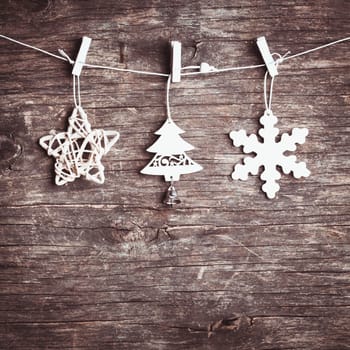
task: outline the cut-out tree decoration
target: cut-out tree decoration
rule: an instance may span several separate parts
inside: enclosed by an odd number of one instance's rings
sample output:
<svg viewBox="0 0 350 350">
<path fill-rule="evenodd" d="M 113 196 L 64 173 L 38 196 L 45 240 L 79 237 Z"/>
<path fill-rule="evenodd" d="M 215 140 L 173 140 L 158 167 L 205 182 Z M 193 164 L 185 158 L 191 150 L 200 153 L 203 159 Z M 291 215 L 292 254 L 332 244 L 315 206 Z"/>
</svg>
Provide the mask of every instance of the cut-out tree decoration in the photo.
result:
<svg viewBox="0 0 350 350">
<path fill-rule="evenodd" d="M 148 148 L 147 151 L 155 154 L 151 161 L 141 171 L 142 174 L 155 175 L 160 175 L 164 176 L 165 180 L 171 183 L 171 184 L 167 191 L 165 198 L 164 203 L 171 206 L 177 203 L 180 203 L 173 182 L 180 180 L 180 175 L 192 173 L 202 170 L 202 167 L 191 159 L 186 153 L 186 152 L 195 148 L 187 142 L 179 135 L 185 132 L 177 126 L 169 116 L 161 128 L 154 133 L 160 136 L 153 145 Z"/>
<path fill-rule="evenodd" d="M 310 175 L 310 171 L 306 167 L 305 162 L 296 162 L 296 156 L 292 155 L 286 156 L 283 152 L 296 150 L 296 144 L 303 144 L 308 133 L 308 129 L 304 128 L 293 128 L 291 135 L 285 133 L 281 135 L 280 141 L 276 141 L 276 137 L 279 133 L 279 129 L 273 126 L 277 123 L 277 119 L 272 113 L 272 111 L 265 111 L 264 115 L 260 119 L 260 123 L 264 126 L 259 130 L 259 134 L 262 138 L 263 142 L 259 141 L 256 135 L 247 136 L 246 130 L 234 131 L 230 132 L 230 137 L 233 141 L 234 146 L 238 147 L 243 146 L 243 153 L 255 153 L 256 157 L 248 157 L 244 158 L 244 164 L 237 164 L 232 174 L 233 180 L 247 180 L 249 173 L 253 175 L 257 175 L 260 166 L 264 166 L 264 170 L 260 176 L 261 180 L 265 181 L 262 189 L 266 194 L 269 199 L 274 198 L 280 187 L 276 181 L 281 177 L 280 172 L 276 169 L 277 165 L 281 167 L 284 174 L 288 174 L 292 172 L 295 178 L 306 177 Z"/>
<path fill-rule="evenodd" d="M 55 171 L 56 175 L 55 179 L 56 185 L 63 185 L 69 182 L 73 182 L 77 178 L 81 176 L 85 176 L 87 180 L 95 182 L 99 184 L 103 184 L 105 180 L 104 171 L 104 167 L 101 161 L 103 155 L 107 154 L 113 145 L 117 142 L 120 134 L 116 131 L 106 131 L 102 129 L 92 129 L 86 114 L 80 105 L 74 109 L 72 114 L 69 118 L 69 126 L 67 132 L 63 132 L 57 133 L 53 130 L 49 135 L 41 137 L 39 142 L 42 147 L 47 151 L 48 155 L 56 158 L 55 167 Z"/>
</svg>

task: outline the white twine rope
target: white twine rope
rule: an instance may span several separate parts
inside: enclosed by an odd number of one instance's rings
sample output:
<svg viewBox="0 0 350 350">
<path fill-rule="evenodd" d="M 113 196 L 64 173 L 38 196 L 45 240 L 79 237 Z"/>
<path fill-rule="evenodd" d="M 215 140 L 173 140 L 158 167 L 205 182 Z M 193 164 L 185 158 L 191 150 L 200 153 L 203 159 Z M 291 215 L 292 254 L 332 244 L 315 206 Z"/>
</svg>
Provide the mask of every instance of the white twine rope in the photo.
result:
<svg viewBox="0 0 350 350">
<path fill-rule="evenodd" d="M 67 61 L 72 65 L 76 62 L 70 58 L 64 51 L 60 49 L 58 50 L 61 55 L 61 56 L 52 53 L 34 46 L 25 43 L 18 40 L 13 39 L 7 36 L 0 34 L 0 37 L 4 39 L 20 45 L 40 52 L 42 53 L 61 60 Z M 127 69 L 109 66 L 90 64 L 84 63 L 83 66 L 86 67 L 100 69 L 105 69 L 110 70 L 127 72 L 146 75 L 163 76 L 168 78 L 169 74 L 154 72 L 145 71 L 139 70 Z"/>
<path fill-rule="evenodd" d="M 0 34 L 0 37 L 7 40 L 25 47 L 38 51 L 45 54 L 61 60 L 67 61 L 67 59 L 60 56 L 47 51 L 36 47 L 22 42 L 11 38 L 7 36 Z"/>
<path fill-rule="evenodd" d="M 264 95 L 265 109 L 269 115 L 272 112 L 271 107 L 272 101 L 273 85 L 274 81 L 274 77 L 271 78 L 269 99 L 268 101 L 267 94 L 267 80 L 269 73 L 267 70 L 264 77 Z"/>
<path fill-rule="evenodd" d="M 350 37 L 346 37 L 341 39 L 340 39 L 320 46 L 291 55 L 289 55 L 289 50 L 285 55 L 281 56 L 280 54 L 276 53 L 274 54 L 279 56 L 279 59 L 275 61 L 276 66 L 284 61 L 291 59 L 317 51 L 342 42 L 349 41 Z M 208 72 L 203 72 L 197 71 L 195 72 L 181 73 L 182 76 L 196 75 L 203 74 L 219 73 L 240 70 L 244 70 L 257 68 L 264 67 L 266 64 L 257 64 L 259 65 L 240 66 L 236 67 L 220 68 L 216 68 Z M 189 66 L 181 68 L 184 70 L 187 69 L 200 69 L 200 66 Z"/>
<path fill-rule="evenodd" d="M 80 77 L 78 76 L 73 75 L 73 96 L 75 107 L 81 107 L 81 102 L 80 85 Z"/>
<path fill-rule="evenodd" d="M 166 102 L 167 114 L 167 118 L 171 120 L 172 120 L 171 116 L 170 107 L 170 92 L 171 74 L 170 74 L 167 80 L 166 93 Z"/>
<path fill-rule="evenodd" d="M 269 98 L 267 98 L 267 81 L 269 74 L 267 70 L 264 77 L 264 96 L 265 108 L 268 114 L 272 114 L 272 110 L 271 108 L 272 104 L 273 86 L 275 77 L 271 77 L 270 88 L 269 94 Z M 287 55 L 289 55 L 289 50 L 288 52 L 283 55 L 283 56 L 278 53 L 273 53 L 272 56 L 278 56 L 278 58 L 275 62 L 276 69 L 277 67 L 278 69 L 278 65 L 288 58 Z"/>
<path fill-rule="evenodd" d="M 82 65 L 89 68 L 104 69 L 116 71 L 119 71 L 132 73 L 146 75 L 151 75 L 156 76 L 167 77 L 170 75 L 168 74 L 155 72 L 145 71 L 140 70 L 126 69 L 109 66 L 98 65 L 92 64 L 88 64 L 86 63 Z"/>
<path fill-rule="evenodd" d="M 347 37 L 340 39 L 314 48 L 298 53 L 294 54 L 284 58 L 283 60 L 285 61 L 291 59 L 304 55 L 311 53 L 315 51 L 320 50 L 327 47 L 343 42 L 348 41 L 350 40 L 350 37 Z"/>
<path fill-rule="evenodd" d="M 214 68 L 216 69 L 209 72 L 203 72 L 197 71 L 195 72 L 181 73 L 182 76 L 186 76 L 203 74 L 218 73 L 227 72 L 231 71 L 242 70 L 253 69 L 263 67 L 266 65 L 264 64 L 257 64 L 259 65 L 242 66 L 225 68 L 218 69 L 220 68 Z M 188 67 L 181 68 L 184 70 L 185 69 L 198 69 L 201 67 L 199 66 L 190 66 Z"/>
<path fill-rule="evenodd" d="M 147 71 L 130 69 L 120 68 L 116 67 L 84 63 L 83 66 L 90 68 L 102 69 L 139 74 L 146 75 L 169 77 L 169 74 L 156 72 Z M 74 60 L 70 59 L 68 55 L 62 50 L 59 50 L 61 56 L 52 53 L 34 46 L 24 43 L 18 40 L 13 39 L 7 36 L 0 34 L 0 37 L 4 39 L 25 47 L 35 50 L 55 58 L 62 60 L 67 61 L 71 64 L 74 64 Z M 181 75 L 185 76 L 203 74 L 207 74 L 227 72 L 231 71 L 253 69 L 263 67 L 266 65 L 264 64 L 259 64 L 257 65 L 252 65 L 244 66 L 232 67 L 217 69 L 213 70 L 209 72 L 193 72 L 181 73 Z M 297 57 L 308 54 L 339 43 L 350 40 L 350 37 L 346 37 L 341 39 L 298 53 L 291 55 L 287 57 L 283 58 L 283 61 L 296 58 Z M 199 69 L 199 66 L 188 66 L 181 69 Z"/>
<path fill-rule="evenodd" d="M 78 76 L 73 75 L 73 98 L 75 106 L 76 107 L 81 107 L 81 102 L 80 83 L 80 77 Z M 59 53 L 71 64 L 74 64 L 74 61 L 63 51 L 65 50 L 58 49 Z"/>
<path fill-rule="evenodd" d="M 139 74 L 149 75 L 164 76 L 169 76 L 169 74 L 165 74 L 161 73 L 144 71 L 130 69 L 126 69 L 108 66 L 99 65 L 91 64 L 84 63 L 83 66 L 91 68 L 104 69 L 127 72 Z M 65 51 L 59 48 L 58 52 L 72 65 L 76 62 L 75 61 L 71 59 Z"/>
<path fill-rule="evenodd" d="M 83 63 L 83 66 L 90 68 L 102 69 L 139 74 L 148 75 L 167 77 L 166 96 L 166 102 L 167 116 L 171 121 L 170 100 L 170 96 L 171 74 L 160 73 L 156 72 L 129 69 L 100 65 Z M 276 67 L 284 61 L 302 56 L 342 42 L 349 41 L 350 37 L 347 37 L 298 53 L 289 56 L 289 51 L 283 56 L 277 53 L 271 54 L 279 57 L 275 62 Z M 60 56 L 34 46 L 27 44 L 4 35 L 0 34 L 0 37 L 4 39 L 22 46 L 29 48 L 58 59 L 66 61 L 72 65 L 76 62 L 70 58 L 63 50 L 59 49 Z M 219 73 L 239 70 L 243 70 L 259 68 L 265 66 L 265 64 L 259 64 L 257 65 L 253 65 L 233 67 L 223 68 L 219 69 L 215 68 L 209 71 L 202 72 L 200 71 L 181 73 L 182 76 L 186 76 L 202 74 Z M 269 74 L 267 70 L 264 77 L 264 96 L 265 108 L 268 113 L 271 113 L 272 100 L 274 80 L 274 76 L 271 79 L 269 90 L 269 98 L 268 95 L 267 82 Z M 73 96 L 75 107 L 81 107 L 80 78 L 73 75 Z M 200 69 L 200 66 L 188 66 L 186 67 L 182 67 L 181 70 L 196 70 Z"/>
</svg>

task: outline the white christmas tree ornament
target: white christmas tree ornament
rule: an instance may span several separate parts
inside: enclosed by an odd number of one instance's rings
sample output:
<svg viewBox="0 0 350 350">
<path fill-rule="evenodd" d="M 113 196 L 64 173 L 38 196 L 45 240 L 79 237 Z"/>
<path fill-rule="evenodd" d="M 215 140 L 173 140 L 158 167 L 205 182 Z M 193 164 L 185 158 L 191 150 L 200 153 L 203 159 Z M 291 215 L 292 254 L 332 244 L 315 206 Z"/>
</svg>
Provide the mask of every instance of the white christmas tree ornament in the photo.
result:
<svg viewBox="0 0 350 350">
<path fill-rule="evenodd" d="M 178 135 L 184 133 L 172 120 L 168 118 L 161 128 L 155 132 L 156 135 L 160 135 L 159 139 L 151 146 L 146 151 L 156 154 L 146 167 L 141 170 L 141 173 L 151 175 L 163 175 L 166 181 L 178 181 L 181 174 L 188 174 L 202 170 L 202 167 L 191 159 L 185 152 L 195 148 Z"/>
<path fill-rule="evenodd" d="M 166 99 L 167 97 L 167 119 L 160 129 L 155 132 L 155 134 L 160 136 L 156 142 L 146 150 L 149 152 L 156 154 L 152 159 L 141 171 L 142 174 L 153 175 L 159 175 L 164 176 L 165 180 L 171 183 L 167 191 L 163 202 L 170 206 L 182 202 L 178 199 L 176 190 L 173 183 L 180 180 L 180 175 L 192 173 L 202 170 L 202 167 L 191 159 L 186 153 L 186 152 L 195 148 L 187 142 L 179 135 L 185 132 L 177 126 L 172 119 L 170 113 L 169 93 L 170 87 L 171 75 L 170 75 L 167 82 Z"/>
<path fill-rule="evenodd" d="M 164 203 L 171 206 L 179 202 L 173 182 L 180 180 L 180 175 L 192 173 L 202 170 L 202 167 L 191 159 L 185 152 L 194 149 L 193 146 L 181 138 L 180 134 L 185 132 L 175 124 L 172 119 L 168 117 L 166 121 L 163 125 L 155 134 L 160 136 L 156 142 L 146 150 L 149 152 L 156 154 L 149 163 L 141 171 L 142 174 L 155 175 L 163 175 L 166 181 L 172 182 L 166 194 L 166 197 Z"/>
</svg>

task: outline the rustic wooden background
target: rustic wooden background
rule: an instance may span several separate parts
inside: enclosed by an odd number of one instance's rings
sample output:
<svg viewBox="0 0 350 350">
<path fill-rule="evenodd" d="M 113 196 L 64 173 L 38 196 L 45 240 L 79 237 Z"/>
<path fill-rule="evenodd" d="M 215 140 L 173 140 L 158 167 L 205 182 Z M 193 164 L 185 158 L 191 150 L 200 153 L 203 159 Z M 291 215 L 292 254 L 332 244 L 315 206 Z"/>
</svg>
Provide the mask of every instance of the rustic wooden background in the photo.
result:
<svg viewBox="0 0 350 350">
<path fill-rule="evenodd" d="M 183 176 L 177 187 L 183 203 L 173 210 L 160 204 L 166 185 L 161 177 L 140 175 L 139 171 L 153 156 L 144 150 L 157 139 L 153 133 L 165 119 L 165 79 L 84 68 L 82 79 L 82 100 L 93 127 L 119 130 L 121 139 L 104 159 L 107 181 L 101 186 L 80 179 L 62 188 L 54 185 L 53 160 L 38 146 L 38 139 L 52 129 L 64 130 L 73 107 L 70 65 L 6 41 L 0 40 L 0 77 L 1 81 L 0 126 L 0 349 L 175 349 L 280 349 L 335 350 L 350 349 L 349 167 L 350 123 L 350 42 L 344 43 L 283 64 L 276 82 L 273 108 L 283 133 L 295 127 L 307 127 L 311 131 L 305 144 L 298 147 L 297 158 L 306 161 L 311 173 L 310 178 L 297 180 L 285 175 L 280 181 L 281 189 L 275 200 L 268 200 L 260 190 L 261 181 L 252 175 L 247 182 L 232 181 L 230 175 L 234 165 L 243 159 L 242 150 L 233 147 L 228 135 L 231 130 L 245 129 L 255 134 L 263 109 L 263 69 L 183 79 L 171 92 L 173 118 L 186 132 L 183 137 L 197 148 L 188 154 L 205 168 L 202 172 Z M 93 38 L 87 62 L 166 72 L 169 67 L 169 41 L 176 39 L 183 42 L 183 65 L 205 62 L 221 67 L 262 63 L 254 39 L 265 34 L 273 51 L 296 53 L 350 35 L 350 2 L 338 0 L 238 1 L 142 1 L 2 0 L 0 7 L 1 33 L 54 52 L 60 47 L 75 58 L 83 34 Z"/>
</svg>

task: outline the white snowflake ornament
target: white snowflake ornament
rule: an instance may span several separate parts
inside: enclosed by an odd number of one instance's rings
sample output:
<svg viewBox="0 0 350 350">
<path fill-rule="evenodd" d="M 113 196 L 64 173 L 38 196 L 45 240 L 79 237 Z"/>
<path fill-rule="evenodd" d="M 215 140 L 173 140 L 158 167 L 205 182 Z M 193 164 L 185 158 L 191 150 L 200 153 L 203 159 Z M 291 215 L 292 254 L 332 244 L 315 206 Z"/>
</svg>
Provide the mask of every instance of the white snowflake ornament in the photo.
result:
<svg viewBox="0 0 350 350">
<path fill-rule="evenodd" d="M 248 136 L 244 130 L 230 132 L 230 137 L 233 141 L 234 146 L 238 147 L 243 146 L 243 152 L 247 154 L 250 153 L 255 153 L 256 157 L 248 157 L 244 158 L 243 164 L 237 164 L 232 174 L 233 180 L 247 180 L 249 173 L 253 175 L 257 175 L 260 166 L 264 166 L 264 170 L 260 176 L 261 180 L 265 182 L 262 189 L 266 194 L 269 199 L 273 199 L 281 186 L 276 182 L 281 178 L 281 173 L 276 169 L 277 165 L 281 167 L 284 174 L 288 174 L 292 172 L 295 178 L 306 177 L 310 175 L 310 171 L 306 167 L 305 162 L 297 162 L 295 155 L 286 156 L 283 152 L 296 150 L 296 144 L 303 144 L 308 133 L 308 129 L 304 128 L 294 128 L 291 134 L 286 133 L 282 133 L 280 141 L 276 141 L 276 137 L 279 133 L 279 129 L 273 126 L 277 123 L 277 118 L 272 113 L 272 111 L 265 111 L 264 115 L 260 119 L 260 123 L 264 126 L 259 130 L 259 134 L 262 138 L 264 142 L 260 142 L 255 134 Z"/>
</svg>

